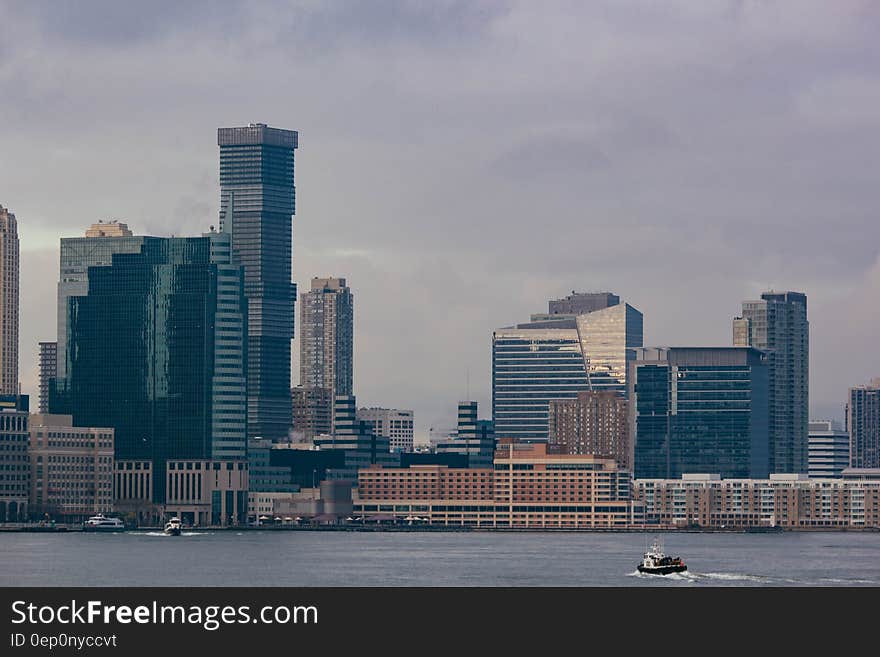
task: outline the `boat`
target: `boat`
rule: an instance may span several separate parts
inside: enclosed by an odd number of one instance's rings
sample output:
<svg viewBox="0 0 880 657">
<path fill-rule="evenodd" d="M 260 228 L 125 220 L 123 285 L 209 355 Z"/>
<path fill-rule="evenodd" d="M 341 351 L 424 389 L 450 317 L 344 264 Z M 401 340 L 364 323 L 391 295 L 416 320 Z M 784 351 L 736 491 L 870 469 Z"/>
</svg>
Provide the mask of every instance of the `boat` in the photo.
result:
<svg viewBox="0 0 880 657">
<path fill-rule="evenodd" d="M 124 523 L 119 518 L 107 517 L 100 513 L 87 519 L 83 524 L 83 531 L 89 531 L 102 532 L 123 531 L 125 528 Z"/>
<path fill-rule="evenodd" d="M 173 517 L 165 524 L 164 529 L 164 534 L 171 536 L 179 536 L 181 533 L 181 521 L 178 517 Z"/>
<path fill-rule="evenodd" d="M 687 571 L 687 566 L 680 557 L 664 555 L 662 543 L 659 539 L 655 539 L 650 548 L 645 552 L 642 563 L 638 565 L 638 572 L 649 574 L 664 575 Z"/>
</svg>

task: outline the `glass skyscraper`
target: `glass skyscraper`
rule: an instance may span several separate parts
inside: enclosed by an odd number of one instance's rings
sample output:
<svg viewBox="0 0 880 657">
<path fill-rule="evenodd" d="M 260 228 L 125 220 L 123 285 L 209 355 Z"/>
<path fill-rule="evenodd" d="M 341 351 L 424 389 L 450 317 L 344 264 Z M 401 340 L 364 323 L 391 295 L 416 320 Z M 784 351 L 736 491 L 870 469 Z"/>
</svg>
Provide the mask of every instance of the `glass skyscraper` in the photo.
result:
<svg viewBox="0 0 880 657">
<path fill-rule="evenodd" d="M 298 144 L 298 132 L 273 128 L 257 123 L 248 127 L 218 128 L 218 144 L 220 148 L 221 231 L 230 234 L 233 262 L 244 267 L 244 291 L 248 307 L 247 379 L 248 383 L 248 435 L 252 438 L 278 439 L 286 437 L 291 424 L 290 380 L 291 374 L 291 343 L 294 333 L 294 311 L 296 287 L 292 280 L 292 216 L 295 211 L 294 152 Z"/>
<path fill-rule="evenodd" d="M 791 291 L 779 293 L 770 291 L 762 294 L 760 300 L 744 301 L 742 305 L 742 316 L 733 319 L 733 345 L 738 346 L 749 346 L 769 351 L 770 377 L 770 419 L 771 473 L 808 473 L 809 393 L 809 325 L 807 319 L 807 299 L 805 294 Z"/>
<path fill-rule="evenodd" d="M 637 348 L 630 368 L 629 395 L 631 443 L 634 447 L 634 472 L 637 479 L 675 479 L 686 473 L 712 473 L 727 478 L 765 478 L 770 474 L 769 441 L 769 370 L 767 353 L 752 348 L 720 347 Z"/>
<path fill-rule="evenodd" d="M 164 503 L 166 463 L 170 460 L 193 459 L 244 459 L 246 455 L 246 310 L 241 267 L 230 263 L 230 236 L 216 233 L 201 237 L 183 238 L 142 237 L 141 249 L 135 253 L 114 253 L 109 265 L 88 267 L 85 293 L 66 297 L 66 348 L 64 354 L 66 377 L 59 378 L 52 411 L 73 415 L 75 425 L 115 427 L 115 459 L 152 461 L 153 468 L 153 502 Z"/>
<path fill-rule="evenodd" d="M 547 441 L 549 433 L 549 401 L 576 398 L 578 392 L 592 390 L 615 390 L 626 394 L 627 364 L 632 357 L 632 348 L 643 345 L 643 318 L 640 312 L 627 303 L 613 305 L 581 315 L 535 315 L 532 322 L 495 330 L 493 334 L 493 379 L 492 401 L 496 436 L 527 441 Z"/>
</svg>

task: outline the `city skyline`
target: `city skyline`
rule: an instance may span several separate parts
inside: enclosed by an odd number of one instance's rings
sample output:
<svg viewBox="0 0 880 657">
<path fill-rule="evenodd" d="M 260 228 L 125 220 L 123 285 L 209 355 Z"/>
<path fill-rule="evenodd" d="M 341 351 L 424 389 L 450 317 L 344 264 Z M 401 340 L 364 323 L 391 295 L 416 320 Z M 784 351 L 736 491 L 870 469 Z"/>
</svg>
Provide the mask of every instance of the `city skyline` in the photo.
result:
<svg viewBox="0 0 880 657">
<path fill-rule="evenodd" d="M 2 46 L 9 121 L 0 130 L 9 155 L 0 162 L 1 202 L 17 215 L 22 257 L 21 383 L 23 392 L 38 398 L 38 342 L 54 340 L 59 237 L 77 236 L 98 219 L 126 220 L 137 235 L 198 235 L 217 222 L 219 204 L 213 127 L 259 121 L 302 130 L 304 156 L 299 167 L 293 279 L 301 284 L 327 271 L 357 282 L 359 306 L 356 360 L 358 403 L 414 409 L 419 439 L 439 420 L 454 424 L 455 401 L 474 398 L 489 409 L 491 358 L 487 343 L 492 329 L 524 318 L 546 299 L 577 290 L 611 289 L 645 313 L 645 345 L 729 345 L 730 320 L 742 301 L 770 289 L 804 291 L 811 301 L 810 418 L 842 420 L 847 390 L 880 374 L 872 337 L 880 279 L 875 241 L 845 235 L 873 236 L 878 194 L 871 176 L 877 146 L 878 84 L 866 61 L 876 60 L 876 14 L 809 4 L 809 10 L 657 8 L 650 14 L 663 39 L 638 38 L 638 8 L 614 8 L 602 16 L 587 7 L 577 21 L 526 6 L 386 8 L 348 20 L 329 9 L 302 9 L 296 17 L 270 6 L 262 19 L 247 14 L 208 19 L 245 40 L 230 53 L 218 48 L 202 14 L 183 7 L 163 28 L 149 18 L 118 38 L 124 7 L 97 22 L 89 9 L 71 15 L 30 3 L 0 11 L 19 38 Z M 94 80 L 111 81 L 133 66 L 144 73 L 123 95 L 103 96 Z M 146 100 L 171 91 L 179 101 L 171 108 L 146 111 Z M 415 331 L 389 333 L 415 316 L 432 317 Z M 230 94 L 222 69 L 241 79 L 242 93 Z M 522 47 L 512 61 L 502 61 L 500 44 Z M 276 38 L 296 23 L 297 45 Z M 602 37 L 626 24 L 617 44 Z M 395 306 L 415 286 L 412 305 Z M 49 72 L 53 66 L 72 73 L 67 80 Z M 315 59 L 296 57 L 319 46 Z M 753 57 L 738 54 L 743 39 Z"/>
</svg>

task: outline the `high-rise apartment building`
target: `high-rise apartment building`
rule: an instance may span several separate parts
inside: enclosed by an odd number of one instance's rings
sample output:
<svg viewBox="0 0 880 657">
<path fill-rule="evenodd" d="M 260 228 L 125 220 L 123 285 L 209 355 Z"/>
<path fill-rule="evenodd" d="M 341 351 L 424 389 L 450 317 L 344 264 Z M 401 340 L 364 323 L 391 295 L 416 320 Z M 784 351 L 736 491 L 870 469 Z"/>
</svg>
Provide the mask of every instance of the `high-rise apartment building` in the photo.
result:
<svg viewBox="0 0 880 657">
<path fill-rule="evenodd" d="M 592 390 L 613 390 L 626 394 L 627 365 L 632 356 L 632 349 L 643 345 L 643 315 L 629 304 L 623 303 L 577 315 L 535 315 L 530 322 L 495 330 L 493 334 L 493 417 L 496 436 L 500 438 L 513 438 L 526 441 L 546 441 L 548 437 L 549 401 L 562 399 L 576 399 L 578 392 Z"/>
<path fill-rule="evenodd" d="M 113 253 L 111 265 L 89 268 L 86 294 L 68 297 L 66 352 L 58 357 L 65 359 L 67 376 L 58 380 L 54 412 L 73 415 L 75 425 L 115 428 L 115 459 L 152 462 L 154 503 L 165 502 L 166 461 L 184 459 L 246 459 L 246 417 L 245 340 L 247 320 L 242 285 L 242 268 L 230 263 L 230 235 L 215 232 L 202 237 L 182 238 L 144 237 L 139 253 Z"/>
<path fill-rule="evenodd" d="M 27 395 L 0 395 L 0 522 L 22 522 L 28 519 L 29 485 L 30 471 L 28 457 L 28 437 L 29 399 Z"/>
<path fill-rule="evenodd" d="M 850 388 L 846 410 L 846 425 L 850 443 L 850 468 L 880 468 L 880 379 L 874 379 L 867 385 Z"/>
<path fill-rule="evenodd" d="M 39 342 L 39 413 L 44 414 L 49 413 L 49 408 L 50 386 L 57 376 L 57 342 Z"/>
<path fill-rule="evenodd" d="M 634 470 L 636 478 L 677 478 L 686 473 L 717 473 L 724 477 L 765 478 L 769 473 L 769 376 L 766 353 L 749 347 L 677 347 L 636 349 L 629 380 L 630 441 L 634 448 Z"/>
<path fill-rule="evenodd" d="M 744 301 L 742 305 L 742 316 L 733 320 L 733 346 L 749 346 L 770 352 L 770 419 L 771 473 L 808 473 L 809 375 L 809 326 L 807 318 L 807 299 L 805 294 L 791 291 L 779 293 L 770 291 L 762 294 L 760 300 Z"/>
<path fill-rule="evenodd" d="M 632 455 L 629 439 L 627 402 L 622 393 L 615 391 L 580 391 L 575 399 L 550 401 L 549 447 L 553 453 L 568 454 L 587 454 L 605 458 L 612 458 L 623 468 L 631 468 Z"/>
<path fill-rule="evenodd" d="M 221 232 L 230 233 L 233 263 L 244 267 L 244 293 L 247 300 L 248 332 L 247 350 L 248 420 L 248 438 L 285 438 L 291 425 L 291 344 L 294 334 L 294 313 L 296 287 L 292 280 L 292 218 L 295 211 L 294 152 L 298 145 L 298 133 L 255 123 L 248 127 L 219 128 L 221 205 L 220 214 Z"/>
<path fill-rule="evenodd" d="M 834 426 L 832 421 L 810 421 L 809 426 L 809 478 L 836 478 L 841 477 L 844 470 L 850 467 L 850 440 L 849 435 L 846 431 Z"/>
<path fill-rule="evenodd" d="M 291 391 L 292 413 L 292 427 L 294 432 L 300 434 L 306 440 L 310 440 L 317 435 L 330 434 L 332 430 L 333 406 L 334 402 L 331 389 L 325 388 L 307 388 L 303 386 L 296 386 Z"/>
<path fill-rule="evenodd" d="M 15 215 L 0 204 L 0 395 L 15 395 L 19 394 L 19 278 L 20 274 L 19 241 Z"/>
<path fill-rule="evenodd" d="M 371 424 L 374 435 L 381 436 L 389 439 L 392 451 L 409 452 L 413 450 L 414 434 L 414 412 L 410 410 L 405 410 L 378 408 L 362 408 L 357 411 L 357 418 Z"/>
<path fill-rule="evenodd" d="M 300 329 L 301 356 L 300 360 L 301 376 L 301 385 L 306 388 L 330 388 L 332 397 L 352 395 L 353 386 L 353 296 L 344 278 L 312 278 L 310 291 L 302 294 L 300 299 L 302 318 Z"/>
</svg>

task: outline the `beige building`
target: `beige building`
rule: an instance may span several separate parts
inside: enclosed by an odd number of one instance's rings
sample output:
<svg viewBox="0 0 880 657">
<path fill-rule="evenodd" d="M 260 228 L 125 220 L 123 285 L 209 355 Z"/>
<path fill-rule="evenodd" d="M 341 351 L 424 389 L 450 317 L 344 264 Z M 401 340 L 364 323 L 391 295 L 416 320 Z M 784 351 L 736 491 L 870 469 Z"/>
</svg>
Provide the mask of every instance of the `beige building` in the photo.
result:
<svg viewBox="0 0 880 657">
<path fill-rule="evenodd" d="M 305 388 L 322 388 L 330 390 L 330 400 L 337 396 L 353 394 L 353 296 L 344 278 L 316 278 L 312 278 L 310 290 L 300 295 L 301 311 L 301 321 L 298 327 L 301 349 L 300 365 L 301 371 L 300 384 Z"/>
<path fill-rule="evenodd" d="M 162 508 L 153 502 L 153 492 L 152 461 L 144 460 L 117 460 L 114 464 L 114 511 L 133 520 L 136 525 L 157 526 L 164 514 Z"/>
<path fill-rule="evenodd" d="M 91 225 L 86 231 L 85 237 L 130 237 L 133 235 L 127 224 L 114 220 L 106 222 L 100 221 Z"/>
<path fill-rule="evenodd" d="M 29 419 L 30 513 L 64 521 L 77 522 L 97 513 L 110 513 L 113 509 L 114 435 L 113 428 L 75 427 L 70 415 L 32 414 Z"/>
<path fill-rule="evenodd" d="M 606 390 L 602 391 L 581 391 L 575 399 L 549 401 L 549 443 L 551 451 L 563 454 L 586 454 L 613 459 L 624 468 L 631 468 L 632 458 L 629 441 L 627 402 L 620 392 Z"/>
<path fill-rule="evenodd" d="M 19 389 L 19 273 L 20 268 L 19 253 L 19 241 L 15 216 L 0 204 L 0 395 L 18 395 Z"/>
<path fill-rule="evenodd" d="M 179 516 L 184 524 L 190 526 L 221 526 L 246 524 L 248 509 L 248 463 L 244 461 L 226 460 L 222 461 L 202 460 L 176 460 L 167 462 L 165 516 Z"/>
</svg>

